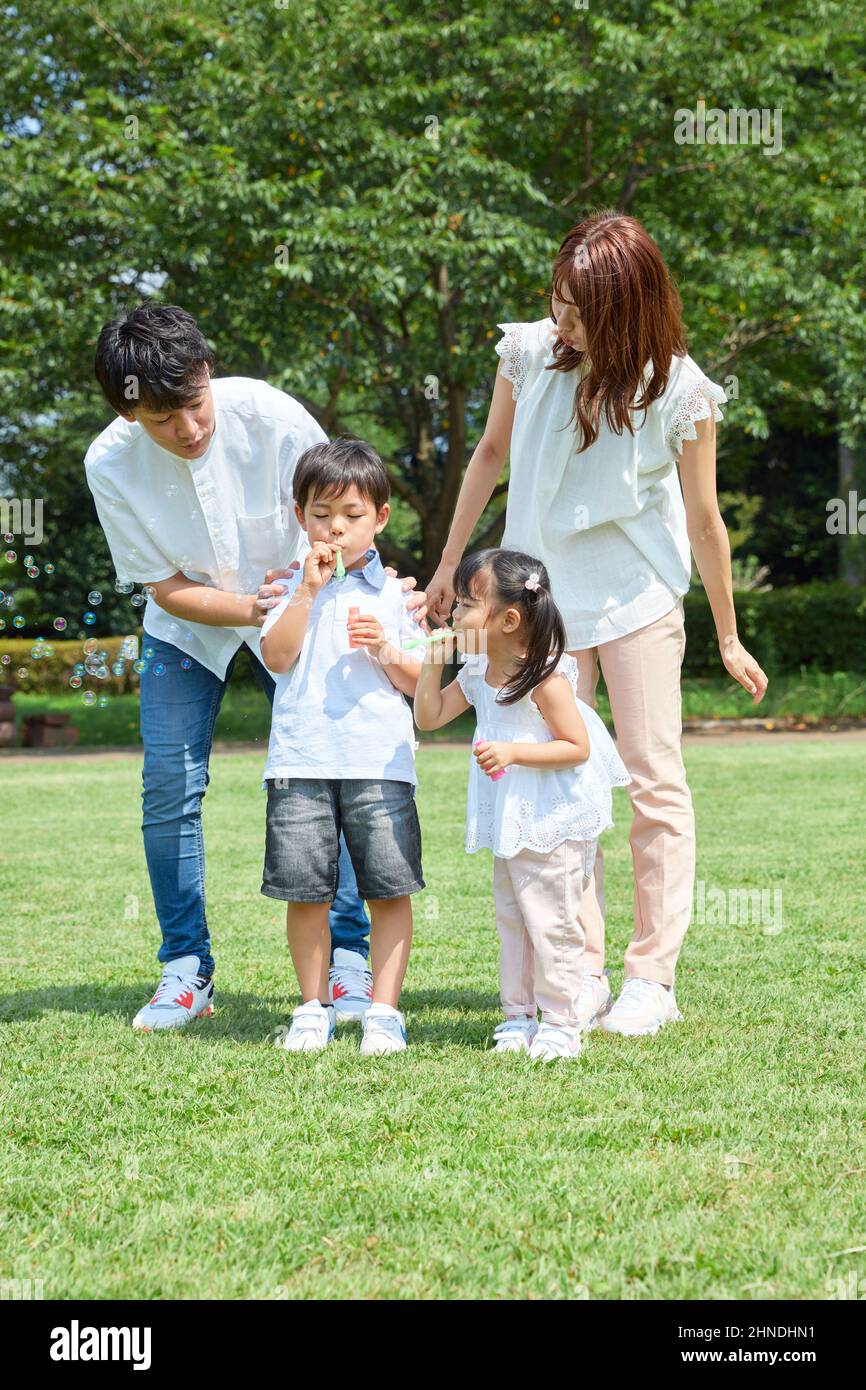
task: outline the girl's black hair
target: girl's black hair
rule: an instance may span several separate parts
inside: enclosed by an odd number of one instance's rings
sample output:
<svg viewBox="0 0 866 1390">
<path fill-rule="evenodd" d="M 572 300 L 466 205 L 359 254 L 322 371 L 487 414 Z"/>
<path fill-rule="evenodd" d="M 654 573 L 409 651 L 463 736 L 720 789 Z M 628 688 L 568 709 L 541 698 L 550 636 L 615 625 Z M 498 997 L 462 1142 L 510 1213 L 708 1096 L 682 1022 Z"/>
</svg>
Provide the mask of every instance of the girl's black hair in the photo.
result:
<svg viewBox="0 0 866 1390">
<path fill-rule="evenodd" d="M 208 368 L 213 372 L 215 357 L 192 315 L 177 306 L 148 301 L 126 314 L 107 323 L 100 332 L 95 357 L 95 374 L 105 397 L 116 412 L 126 415 L 139 405 L 150 411 L 172 411 L 182 408 L 201 395 Z"/>
<path fill-rule="evenodd" d="M 496 697 L 498 704 L 507 705 L 516 703 L 552 674 L 566 648 L 565 624 L 551 594 L 549 573 L 541 561 L 521 551 L 507 548 L 488 548 L 465 555 L 455 570 L 453 581 L 456 596 L 461 599 L 473 597 L 470 588 L 470 580 L 483 569 L 489 576 L 489 598 L 495 609 L 519 607 L 526 623 L 526 656 L 519 664 L 516 676 Z M 525 581 L 534 573 L 538 575 L 539 589 L 526 589 Z"/>
</svg>

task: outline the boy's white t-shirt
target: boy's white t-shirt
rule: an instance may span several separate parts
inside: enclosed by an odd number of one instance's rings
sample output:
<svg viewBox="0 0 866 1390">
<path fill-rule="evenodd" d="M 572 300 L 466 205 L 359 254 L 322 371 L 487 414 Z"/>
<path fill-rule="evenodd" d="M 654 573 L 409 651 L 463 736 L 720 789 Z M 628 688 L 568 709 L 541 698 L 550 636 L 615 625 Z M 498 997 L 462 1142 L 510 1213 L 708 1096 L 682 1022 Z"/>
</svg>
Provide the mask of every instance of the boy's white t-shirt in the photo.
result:
<svg viewBox="0 0 866 1390">
<path fill-rule="evenodd" d="M 309 611 L 306 633 L 298 659 L 288 673 L 271 673 L 276 681 L 268 755 L 262 784 L 271 778 L 403 780 L 417 786 L 414 758 L 416 745 L 413 712 L 405 696 L 393 686 L 382 664 L 365 648 L 350 648 L 347 623 L 350 606 L 379 619 L 388 641 L 397 647 L 423 634 L 406 610 L 401 581 L 386 574 L 377 550 L 371 546 L 365 567 L 348 573 L 342 581 L 333 578 L 319 590 Z M 301 570 L 287 580 L 287 594 L 269 614 L 260 632 L 263 639 L 282 615 L 302 578 Z"/>
</svg>

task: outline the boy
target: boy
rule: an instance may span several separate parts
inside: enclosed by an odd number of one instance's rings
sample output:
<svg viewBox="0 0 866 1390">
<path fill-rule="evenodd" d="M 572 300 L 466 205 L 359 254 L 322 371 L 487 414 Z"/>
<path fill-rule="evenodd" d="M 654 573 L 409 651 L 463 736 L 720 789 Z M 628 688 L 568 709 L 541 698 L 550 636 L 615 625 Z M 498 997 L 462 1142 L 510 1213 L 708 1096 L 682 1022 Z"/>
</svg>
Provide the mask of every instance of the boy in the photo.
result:
<svg viewBox="0 0 866 1390">
<path fill-rule="evenodd" d="M 301 572 L 288 579 L 285 595 L 264 621 L 260 657 L 277 679 L 264 784 L 268 792 L 266 849 L 262 893 L 287 902 L 287 937 L 302 996 L 282 1045 L 289 1051 L 321 1051 L 333 1038 L 336 1014 L 328 996 L 329 908 L 339 885 L 338 837 L 342 827 L 362 897 L 371 911 L 372 1002 L 364 1015 L 361 1054 L 374 1056 L 406 1049 L 405 1023 L 398 1007 L 412 936 L 411 894 L 423 888 L 419 821 L 415 804 L 414 723 L 406 696 L 414 696 L 422 661 L 400 647 L 419 633 L 406 613 L 400 582 L 385 575 L 372 539 L 388 524 L 390 486 L 386 468 L 372 447 L 358 440 L 340 439 L 308 448 L 297 461 L 293 479 L 295 513 L 311 544 Z M 339 555 L 346 576 L 337 575 Z"/>
</svg>

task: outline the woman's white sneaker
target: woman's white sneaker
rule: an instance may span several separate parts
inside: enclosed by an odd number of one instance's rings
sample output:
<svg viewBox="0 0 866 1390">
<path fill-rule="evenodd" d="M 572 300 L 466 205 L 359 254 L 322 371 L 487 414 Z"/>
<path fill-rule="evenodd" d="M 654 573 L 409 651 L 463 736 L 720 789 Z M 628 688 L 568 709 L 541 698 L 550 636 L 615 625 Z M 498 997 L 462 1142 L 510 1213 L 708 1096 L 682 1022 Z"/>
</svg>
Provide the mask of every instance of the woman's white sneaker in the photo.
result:
<svg viewBox="0 0 866 1390">
<path fill-rule="evenodd" d="M 626 980 L 619 996 L 609 1013 L 599 1020 L 599 1025 L 603 1031 L 630 1036 L 653 1035 L 666 1023 L 672 1021 L 682 1021 L 682 1015 L 677 1006 L 673 991 L 654 981 L 633 977 Z"/>
<path fill-rule="evenodd" d="M 560 1059 L 574 1059 L 579 1055 L 581 1046 L 579 1027 L 570 1027 L 542 1022 L 529 1049 L 529 1055 L 532 1060 L 548 1062 Z"/>
<path fill-rule="evenodd" d="M 338 947 L 333 952 L 333 962 L 329 971 L 329 995 L 338 1023 L 362 1020 L 372 1001 L 372 974 L 360 952 Z"/>
<path fill-rule="evenodd" d="M 496 1027 L 493 1034 L 494 1045 L 491 1050 L 496 1053 L 528 1053 L 532 1042 L 538 1031 L 537 1020 L 528 1015 L 505 1020 Z"/>
<path fill-rule="evenodd" d="M 293 1012 L 291 1025 L 288 1032 L 276 1038 L 276 1045 L 290 1052 L 315 1052 L 323 1050 L 333 1038 L 335 1027 L 334 1009 L 330 1006 L 324 1007 L 319 1000 L 313 1000 L 297 1007 Z"/>
<path fill-rule="evenodd" d="M 601 1019 L 611 1008 L 611 993 L 607 970 L 600 976 L 586 972 L 582 976 L 577 1008 L 579 1026 L 583 1031 L 588 1031 L 599 1025 Z"/>
<path fill-rule="evenodd" d="M 366 1056 L 383 1055 L 405 1051 L 408 1047 L 403 1013 L 387 1005 L 373 1002 L 365 1013 L 363 1023 L 363 1034 L 360 1046 L 360 1054 Z"/>
<path fill-rule="evenodd" d="M 187 956 L 168 963 L 164 968 L 161 980 L 152 998 L 135 1016 L 131 1025 L 135 1031 L 148 1032 L 183 1027 L 198 1018 L 211 1016 L 213 1012 L 214 985 L 211 978 L 205 979 L 198 974 L 201 959 L 197 956 Z"/>
</svg>

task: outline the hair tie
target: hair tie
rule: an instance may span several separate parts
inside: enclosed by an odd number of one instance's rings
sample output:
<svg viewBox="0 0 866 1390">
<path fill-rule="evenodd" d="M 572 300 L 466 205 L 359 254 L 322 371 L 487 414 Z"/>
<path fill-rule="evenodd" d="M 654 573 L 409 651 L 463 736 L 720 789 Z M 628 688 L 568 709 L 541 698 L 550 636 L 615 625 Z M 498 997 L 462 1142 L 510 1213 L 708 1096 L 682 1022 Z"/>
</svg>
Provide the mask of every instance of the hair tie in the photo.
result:
<svg viewBox="0 0 866 1390">
<path fill-rule="evenodd" d="M 537 592 L 540 586 L 539 580 L 539 576 L 537 572 L 532 572 L 525 582 L 524 587 Z"/>
</svg>

